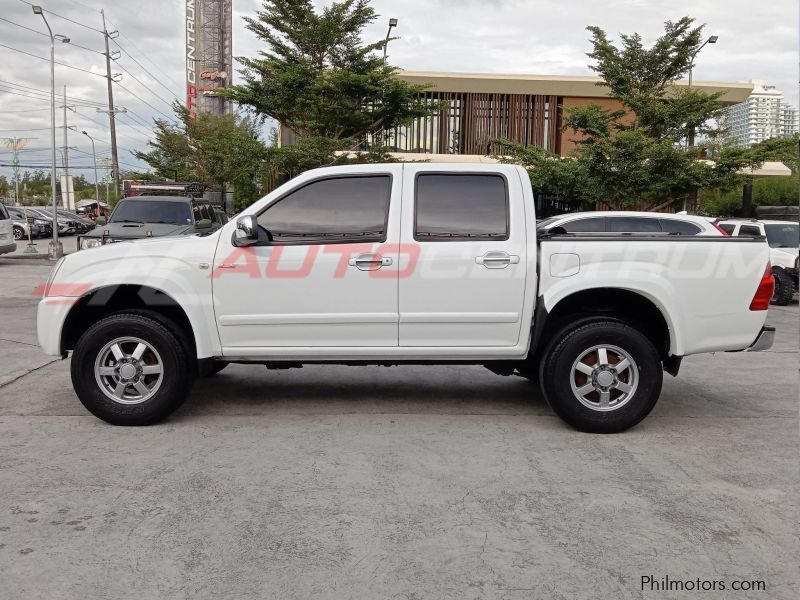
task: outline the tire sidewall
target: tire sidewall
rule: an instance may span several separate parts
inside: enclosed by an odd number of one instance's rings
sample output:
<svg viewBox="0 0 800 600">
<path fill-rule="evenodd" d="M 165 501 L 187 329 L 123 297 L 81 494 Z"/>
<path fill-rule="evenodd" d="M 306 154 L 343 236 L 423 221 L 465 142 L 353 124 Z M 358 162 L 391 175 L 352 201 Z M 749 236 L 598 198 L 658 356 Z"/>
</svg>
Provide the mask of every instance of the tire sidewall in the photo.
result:
<svg viewBox="0 0 800 600">
<path fill-rule="evenodd" d="M 173 333 L 163 325 L 149 318 L 133 314 L 120 314 L 105 318 L 88 329 L 77 342 L 72 356 L 71 371 L 73 385 L 80 400 L 89 411 L 100 419 L 115 425 L 148 425 L 164 419 L 180 405 L 188 393 L 192 382 L 191 373 L 182 346 Z M 158 391 L 148 400 L 139 404 L 124 404 L 111 400 L 100 388 L 95 378 L 94 367 L 99 352 L 110 341 L 119 337 L 137 337 L 152 345 L 161 357 L 164 376 Z"/>
<path fill-rule="evenodd" d="M 542 363 L 540 379 L 545 397 L 555 412 L 567 423 L 582 431 L 596 433 L 614 433 L 623 431 L 637 424 L 651 412 L 659 397 L 663 380 L 662 364 L 656 349 L 647 337 L 623 322 L 610 320 L 604 320 L 586 323 L 576 328 L 568 327 L 554 337 Z M 633 358 L 638 370 L 638 384 L 633 397 L 618 409 L 605 412 L 595 411 L 583 405 L 575 396 L 571 388 L 572 366 L 577 358 L 588 348 L 604 344 L 616 346 L 624 350 Z"/>
</svg>

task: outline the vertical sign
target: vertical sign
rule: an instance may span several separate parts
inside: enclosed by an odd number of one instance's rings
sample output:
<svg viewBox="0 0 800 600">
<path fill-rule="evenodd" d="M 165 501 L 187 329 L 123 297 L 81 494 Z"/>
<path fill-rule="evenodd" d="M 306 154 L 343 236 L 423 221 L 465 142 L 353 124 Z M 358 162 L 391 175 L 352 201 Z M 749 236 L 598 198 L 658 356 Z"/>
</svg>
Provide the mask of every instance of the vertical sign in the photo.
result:
<svg viewBox="0 0 800 600">
<path fill-rule="evenodd" d="M 192 118 L 195 118 L 197 113 L 197 48 L 196 15 L 195 0 L 186 0 L 186 106 Z"/>
</svg>

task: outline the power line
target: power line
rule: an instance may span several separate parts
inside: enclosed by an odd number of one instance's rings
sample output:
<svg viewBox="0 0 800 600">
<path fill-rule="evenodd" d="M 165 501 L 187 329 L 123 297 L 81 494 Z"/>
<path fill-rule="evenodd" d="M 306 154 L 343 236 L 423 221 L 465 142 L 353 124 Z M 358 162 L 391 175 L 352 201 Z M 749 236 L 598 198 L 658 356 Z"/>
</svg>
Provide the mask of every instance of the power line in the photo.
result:
<svg viewBox="0 0 800 600">
<path fill-rule="evenodd" d="M 56 13 L 52 11 L 45 9 L 41 9 L 45 12 L 58 18 L 65 20 L 74 24 L 98 33 L 104 33 L 103 31 L 89 26 L 84 23 L 79 22 L 72 19 Z M 19 1 L 30 6 L 35 6 L 31 3 L 26 0 L 21 0 Z"/>
<path fill-rule="evenodd" d="M 55 64 L 101 77 L 105 77 L 106 76 L 86 69 L 65 63 L 57 61 L 53 61 Z M 43 60 L 50 62 L 50 59 L 25 51 L 0 43 L 0 47 L 3 47 L 13 51 L 33 57 L 38 59 Z"/>
<path fill-rule="evenodd" d="M 49 37 L 48 34 L 43 32 L 12 21 L 3 17 L 0 17 L 0 20 L 6 22 L 10 24 L 45 37 Z M 90 48 L 81 45 L 71 41 L 67 43 L 71 46 L 95 53 L 103 55 L 103 52 Z"/>
<path fill-rule="evenodd" d="M 173 105 L 168 101 L 153 91 L 149 86 L 145 84 L 130 72 L 130 71 L 117 61 L 115 64 L 126 73 L 135 81 L 141 85 L 157 98 L 163 102 L 166 105 L 171 107 Z"/>
<path fill-rule="evenodd" d="M 168 80 L 175 85 L 175 80 L 174 80 L 160 68 L 158 64 L 148 57 L 130 38 L 120 31 L 120 36 L 124 38 L 127 42 L 141 54 L 143 58 L 149 62 L 158 71 Z M 108 18 L 109 25 L 110 24 L 119 31 L 119 28 Z M 176 86 L 179 90 L 182 86 L 182 84 L 176 84 Z M 118 46 L 120 45 L 116 42 L 115 42 Z"/>
<path fill-rule="evenodd" d="M 0 80 L 0 84 L 10 87 L 15 87 L 45 95 L 49 98 L 51 92 L 49 90 L 45 90 L 8 81 Z M 94 101 L 77 96 L 66 96 L 70 102 L 77 102 L 95 104 L 104 107 L 105 103 L 104 102 Z"/>
<path fill-rule="evenodd" d="M 143 99 L 118 82 L 115 82 L 118 86 L 149 107 L 156 112 L 160 114 L 168 120 L 174 122 L 174 118 L 167 115 L 163 112 L 158 109 L 154 106 Z"/>
<path fill-rule="evenodd" d="M 119 43 L 116 39 L 112 39 L 112 41 L 119 49 L 139 66 L 146 73 L 151 71 L 143 65 L 122 46 Z M 179 101 L 181 100 L 174 92 L 157 78 L 150 73 L 150 76 L 170 94 L 174 97 Z M 124 68 L 121 64 L 120 68 Z M 129 74 L 131 73 L 126 70 Z M 131 74 L 132 78 L 134 76 Z"/>
</svg>

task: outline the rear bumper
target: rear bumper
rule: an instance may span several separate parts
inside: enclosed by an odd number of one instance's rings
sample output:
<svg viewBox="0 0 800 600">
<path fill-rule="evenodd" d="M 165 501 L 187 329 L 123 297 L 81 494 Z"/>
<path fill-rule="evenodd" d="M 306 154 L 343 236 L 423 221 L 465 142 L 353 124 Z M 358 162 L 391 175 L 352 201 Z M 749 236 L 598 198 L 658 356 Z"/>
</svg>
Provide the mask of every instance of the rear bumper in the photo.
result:
<svg viewBox="0 0 800 600">
<path fill-rule="evenodd" d="M 751 346 L 746 349 L 747 352 L 761 351 L 768 350 L 773 346 L 775 334 L 775 327 L 767 325 L 764 325 L 756 339 Z"/>
</svg>

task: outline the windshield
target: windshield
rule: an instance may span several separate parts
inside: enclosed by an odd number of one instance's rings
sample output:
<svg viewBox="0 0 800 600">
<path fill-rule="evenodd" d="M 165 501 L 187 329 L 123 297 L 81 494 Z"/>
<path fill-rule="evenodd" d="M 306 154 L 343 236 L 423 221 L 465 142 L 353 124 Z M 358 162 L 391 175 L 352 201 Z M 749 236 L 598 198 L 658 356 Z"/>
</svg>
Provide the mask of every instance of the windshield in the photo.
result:
<svg viewBox="0 0 800 600">
<path fill-rule="evenodd" d="M 797 248 L 800 243 L 800 225 L 796 224 L 789 223 L 785 224 L 765 224 L 765 231 L 768 243 L 770 247 L 779 248 Z"/>
<path fill-rule="evenodd" d="M 108 223 L 136 222 L 141 223 L 165 223 L 179 225 L 192 224 L 192 214 L 190 204 L 182 202 L 155 200 L 126 199 L 118 204 Z"/>
</svg>

